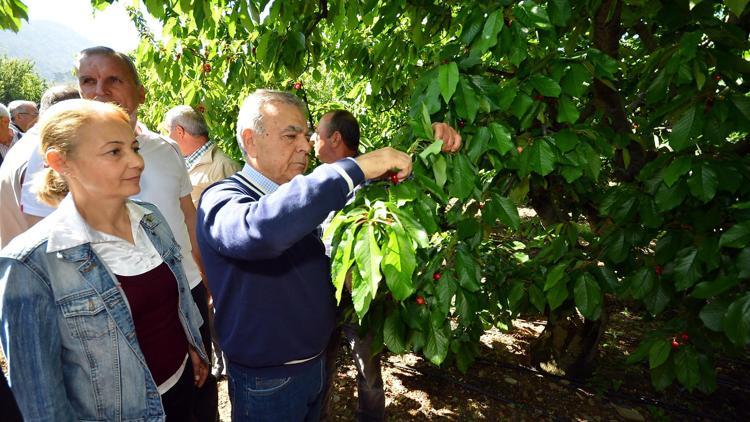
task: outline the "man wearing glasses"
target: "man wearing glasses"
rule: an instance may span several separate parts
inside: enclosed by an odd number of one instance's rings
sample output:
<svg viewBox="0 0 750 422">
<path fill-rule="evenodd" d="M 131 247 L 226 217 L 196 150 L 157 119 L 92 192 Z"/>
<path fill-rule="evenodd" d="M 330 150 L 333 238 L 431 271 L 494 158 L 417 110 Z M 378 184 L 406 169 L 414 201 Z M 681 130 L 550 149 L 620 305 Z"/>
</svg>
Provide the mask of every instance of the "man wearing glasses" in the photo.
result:
<svg viewBox="0 0 750 422">
<path fill-rule="evenodd" d="M 20 135 L 22 135 L 35 124 L 38 119 L 39 114 L 37 106 L 33 101 L 17 100 L 9 103 L 8 107 L 10 112 L 12 121 L 11 125 L 16 132 Z"/>
</svg>

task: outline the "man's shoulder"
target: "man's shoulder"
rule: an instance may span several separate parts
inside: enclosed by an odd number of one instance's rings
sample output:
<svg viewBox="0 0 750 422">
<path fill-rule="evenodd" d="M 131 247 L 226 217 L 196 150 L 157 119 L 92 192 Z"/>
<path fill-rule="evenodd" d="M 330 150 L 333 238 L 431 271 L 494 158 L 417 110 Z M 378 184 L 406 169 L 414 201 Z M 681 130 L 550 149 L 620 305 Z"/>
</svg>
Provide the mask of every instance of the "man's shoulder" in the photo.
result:
<svg viewBox="0 0 750 422">
<path fill-rule="evenodd" d="M 143 151 L 169 151 L 170 154 L 175 153 L 178 157 L 182 157 L 178 146 L 176 142 L 162 135 L 150 131 L 146 131 L 137 136 L 142 152 Z"/>
</svg>

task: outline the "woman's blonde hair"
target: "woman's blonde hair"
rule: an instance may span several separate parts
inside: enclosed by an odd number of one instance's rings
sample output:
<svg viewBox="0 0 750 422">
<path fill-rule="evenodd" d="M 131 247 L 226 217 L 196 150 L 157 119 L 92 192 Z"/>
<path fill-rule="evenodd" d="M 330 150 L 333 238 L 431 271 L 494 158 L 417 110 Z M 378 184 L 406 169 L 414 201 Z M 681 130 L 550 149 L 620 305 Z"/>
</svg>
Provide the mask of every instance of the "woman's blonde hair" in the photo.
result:
<svg viewBox="0 0 750 422">
<path fill-rule="evenodd" d="M 129 124 L 129 116 L 123 109 L 114 104 L 82 99 L 74 99 L 60 102 L 47 110 L 42 117 L 40 124 L 40 152 L 46 163 L 46 153 L 51 150 L 55 150 L 66 159 L 74 154 L 80 131 L 82 127 L 103 116 L 110 115 Z M 47 167 L 34 181 L 36 197 L 42 202 L 51 206 L 57 206 L 62 199 L 68 194 L 69 190 L 65 177 L 50 167 Z"/>
</svg>

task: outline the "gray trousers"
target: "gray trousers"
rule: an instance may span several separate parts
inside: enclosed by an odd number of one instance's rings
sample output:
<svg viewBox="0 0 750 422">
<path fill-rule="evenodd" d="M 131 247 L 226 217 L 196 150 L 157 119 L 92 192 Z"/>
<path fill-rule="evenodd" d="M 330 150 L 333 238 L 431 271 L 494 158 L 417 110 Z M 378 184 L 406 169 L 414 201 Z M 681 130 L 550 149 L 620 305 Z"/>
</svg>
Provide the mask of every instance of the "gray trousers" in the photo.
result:
<svg viewBox="0 0 750 422">
<path fill-rule="evenodd" d="M 360 338 L 357 332 L 357 325 L 352 323 L 346 323 L 334 330 L 326 352 L 326 363 L 327 377 L 321 415 L 321 421 L 327 421 L 334 420 L 335 416 L 331 412 L 331 397 L 333 389 L 333 384 L 337 371 L 336 360 L 342 337 L 342 332 L 346 339 L 357 371 L 358 403 L 356 414 L 357 420 L 362 422 L 371 421 L 385 421 L 385 397 L 381 369 L 381 361 L 382 353 L 373 355 L 371 351 L 373 338 L 369 333 Z"/>
</svg>

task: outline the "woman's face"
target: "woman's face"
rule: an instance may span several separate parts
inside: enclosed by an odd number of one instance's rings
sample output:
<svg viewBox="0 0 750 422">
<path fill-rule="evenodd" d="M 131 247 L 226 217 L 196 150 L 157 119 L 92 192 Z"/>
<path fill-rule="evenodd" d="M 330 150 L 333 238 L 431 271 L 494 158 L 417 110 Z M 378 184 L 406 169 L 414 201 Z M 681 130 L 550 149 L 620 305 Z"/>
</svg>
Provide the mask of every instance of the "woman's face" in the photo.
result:
<svg viewBox="0 0 750 422">
<path fill-rule="evenodd" d="M 107 199 L 125 199 L 140 192 L 140 176 L 144 167 L 144 162 L 138 151 L 139 147 L 133 130 L 128 123 L 112 113 L 99 116 L 83 126 L 78 132 L 78 136 L 73 147 L 73 151 L 66 159 L 67 180 L 70 190 L 76 198 Z"/>
</svg>

